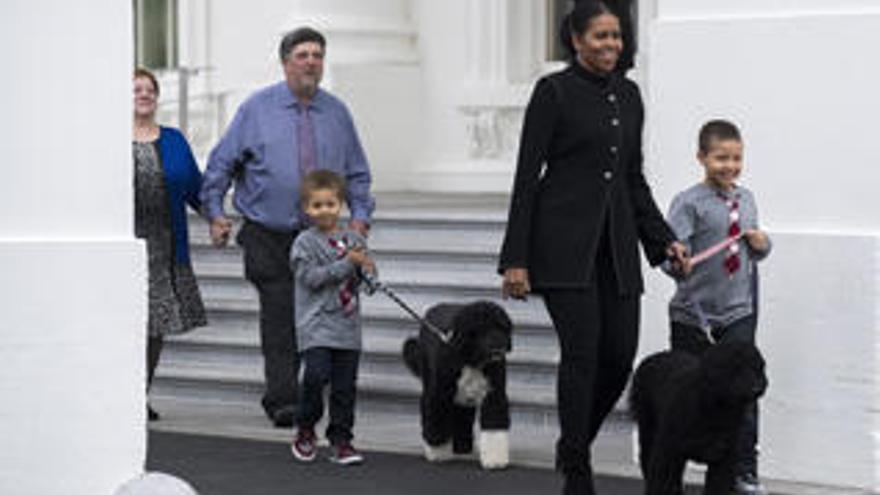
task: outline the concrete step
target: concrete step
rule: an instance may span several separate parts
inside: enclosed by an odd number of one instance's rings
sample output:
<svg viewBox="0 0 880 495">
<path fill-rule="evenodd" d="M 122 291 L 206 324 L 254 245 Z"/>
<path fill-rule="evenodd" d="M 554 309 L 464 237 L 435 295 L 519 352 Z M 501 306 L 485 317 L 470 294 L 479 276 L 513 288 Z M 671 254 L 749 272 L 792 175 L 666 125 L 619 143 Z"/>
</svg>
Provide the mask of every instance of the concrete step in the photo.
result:
<svg viewBox="0 0 880 495">
<path fill-rule="evenodd" d="M 440 302 L 461 303 L 481 299 L 489 300 L 498 304 L 507 311 L 514 325 L 514 332 L 521 328 L 544 328 L 552 332 L 552 327 L 542 303 L 535 297 L 526 302 L 502 300 L 496 292 L 476 290 L 456 290 L 452 288 L 428 287 L 421 285 L 406 286 L 395 286 L 394 292 L 410 307 L 422 315 L 430 306 Z M 230 282 L 200 278 L 200 282 L 208 280 L 200 286 L 208 310 L 247 312 L 257 314 L 258 304 L 256 292 L 251 287 Z M 364 318 L 398 318 L 406 320 L 410 318 L 396 303 L 382 293 L 378 293 L 362 299 L 362 314 Z"/>
<path fill-rule="evenodd" d="M 262 360 L 257 337 L 250 334 L 224 332 L 213 328 L 206 328 L 195 331 L 184 337 L 176 338 L 163 355 L 163 359 L 168 366 L 191 366 L 218 368 L 240 366 L 251 371 L 257 370 L 261 379 Z M 507 379 L 511 389 L 524 389 L 528 394 L 522 400 L 528 404 L 555 408 L 555 372 L 556 368 L 555 349 L 543 352 L 538 349 L 522 349 L 509 356 Z M 412 382 L 412 387 L 406 389 L 408 394 L 418 394 L 418 380 L 412 376 L 402 361 L 401 350 L 404 334 L 395 337 L 365 332 L 359 379 L 364 386 L 372 386 L 371 380 L 378 376 L 405 377 Z M 511 391 L 511 401 L 515 393 Z M 381 385 L 387 384 L 379 380 Z"/>
<path fill-rule="evenodd" d="M 173 346 L 163 356 L 163 365 L 157 372 L 152 393 L 161 396 L 177 396 L 210 401 L 226 401 L 239 402 L 251 400 L 258 404 L 263 388 L 262 361 L 256 352 L 251 357 L 235 349 L 228 349 L 223 353 L 215 351 L 214 356 L 223 359 L 218 361 L 207 361 L 188 349 Z M 402 368 L 395 373 L 364 358 L 359 371 L 358 380 L 358 400 L 367 409 L 409 411 L 417 417 L 420 386 L 418 379 Z M 555 419 L 555 387 L 544 384 L 510 382 L 508 386 L 508 396 L 511 406 L 511 413 L 526 423 L 544 424 Z"/>
</svg>

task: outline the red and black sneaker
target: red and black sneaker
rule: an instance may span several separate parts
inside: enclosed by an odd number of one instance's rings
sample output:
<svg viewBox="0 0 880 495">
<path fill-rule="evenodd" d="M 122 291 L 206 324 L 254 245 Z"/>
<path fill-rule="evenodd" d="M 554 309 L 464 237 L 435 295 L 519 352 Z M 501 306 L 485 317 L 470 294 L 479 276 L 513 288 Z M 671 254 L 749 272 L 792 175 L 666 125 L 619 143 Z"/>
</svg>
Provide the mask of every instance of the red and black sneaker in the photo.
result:
<svg viewBox="0 0 880 495">
<path fill-rule="evenodd" d="M 316 453 L 317 449 L 316 444 L 316 437 L 313 429 L 307 428 L 299 428 L 291 446 L 291 450 L 295 458 L 304 462 L 312 462 L 316 457 Z"/>
<path fill-rule="evenodd" d="M 361 464 L 364 460 L 363 456 L 348 442 L 344 442 L 334 446 L 333 453 L 330 458 L 331 462 L 342 465 L 352 465 Z"/>
</svg>

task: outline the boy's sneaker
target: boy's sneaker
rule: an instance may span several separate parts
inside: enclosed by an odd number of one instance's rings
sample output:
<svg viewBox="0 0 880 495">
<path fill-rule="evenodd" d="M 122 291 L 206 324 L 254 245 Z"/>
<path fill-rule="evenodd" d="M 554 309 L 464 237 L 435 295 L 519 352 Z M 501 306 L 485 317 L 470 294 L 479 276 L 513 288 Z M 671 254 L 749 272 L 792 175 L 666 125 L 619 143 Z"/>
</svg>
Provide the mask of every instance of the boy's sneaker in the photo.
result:
<svg viewBox="0 0 880 495">
<path fill-rule="evenodd" d="M 362 463 L 364 458 L 350 443 L 346 442 L 333 446 L 333 453 L 330 458 L 331 461 L 337 464 L 344 465 L 353 465 Z"/>
<path fill-rule="evenodd" d="M 313 430 L 308 428 L 299 428 L 291 446 L 291 450 L 295 458 L 304 462 L 312 462 L 316 457 L 316 438 Z"/>
<path fill-rule="evenodd" d="M 756 475 L 752 473 L 748 473 L 743 475 L 738 476 L 735 481 L 735 493 L 738 495 L 768 495 L 767 491 L 761 483 Z"/>
</svg>

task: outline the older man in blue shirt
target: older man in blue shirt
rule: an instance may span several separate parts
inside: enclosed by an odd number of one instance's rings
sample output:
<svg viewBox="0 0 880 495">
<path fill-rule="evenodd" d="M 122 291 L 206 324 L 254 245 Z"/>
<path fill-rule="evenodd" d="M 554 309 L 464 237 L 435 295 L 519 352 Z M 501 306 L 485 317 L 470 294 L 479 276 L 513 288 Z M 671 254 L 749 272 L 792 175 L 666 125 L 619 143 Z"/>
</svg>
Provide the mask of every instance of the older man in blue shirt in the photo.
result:
<svg viewBox="0 0 880 495">
<path fill-rule="evenodd" d="M 260 305 L 260 332 L 266 384 L 262 405 L 269 419 L 278 427 L 292 427 L 297 399 L 297 379 L 299 363 L 295 341 L 292 275 L 289 268 L 289 249 L 297 233 L 305 227 L 299 199 L 300 178 L 315 168 L 329 169 L 346 178 L 351 227 L 366 236 L 374 204 L 370 192 L 371 174 L 350 113 L 342 101 L 320 88 L 326 43 L 322 34 L 310 28 L 304 27 L 287 33 L 278 48 L 286 80 L 257 91 L 242 104 L 223 137 L 211 153 L 204 176 L 201 198 L 210 222 L 211 239 L 216 247 L 223 247 L 228 241 L 232 225 L 224 211 L 223 200 L 231 184 L 235 183 L 233 204 L 245 219 L 236 239 L 244 251 L 245 276 L 257 288 Z"/>
</svg>

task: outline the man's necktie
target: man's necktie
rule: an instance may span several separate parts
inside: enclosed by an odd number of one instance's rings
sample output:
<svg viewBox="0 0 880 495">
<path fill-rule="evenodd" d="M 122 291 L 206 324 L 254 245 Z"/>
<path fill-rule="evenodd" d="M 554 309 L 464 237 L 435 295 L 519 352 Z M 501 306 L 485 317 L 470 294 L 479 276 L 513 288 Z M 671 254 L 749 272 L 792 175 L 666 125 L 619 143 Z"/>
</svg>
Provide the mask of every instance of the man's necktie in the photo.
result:
<svg viewBox="0 0 880 495">
<path fill-rule="evenodd" d="M 299 151 L 298 162 L 300 172 L 303 177 L 317 168 L 317 163 L 315 137 L 311 114 L 311 106 L 301 104 L 297 128 L 297 146 Z"/>
</svg>

